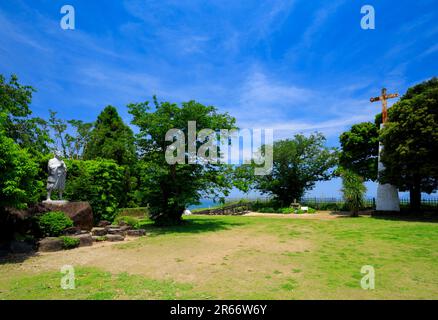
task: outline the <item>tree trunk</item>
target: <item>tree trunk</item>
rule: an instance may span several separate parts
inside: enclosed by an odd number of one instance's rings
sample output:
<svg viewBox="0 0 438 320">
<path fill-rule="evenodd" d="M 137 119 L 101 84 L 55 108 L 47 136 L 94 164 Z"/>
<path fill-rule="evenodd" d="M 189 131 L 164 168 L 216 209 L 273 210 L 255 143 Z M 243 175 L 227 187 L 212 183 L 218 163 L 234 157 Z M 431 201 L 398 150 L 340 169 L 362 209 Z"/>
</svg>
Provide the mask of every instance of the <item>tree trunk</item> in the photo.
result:
<svg viewBox="0 0 438 320">
<path fill-rule="evenodd" d="M 419 185 L 415 185 L 417 186 L 412 186 L 410 189 L 410 208 L 413 213 L 417 213 L 420 211 L 421 207 L 421 190 Z"/>
</svg>

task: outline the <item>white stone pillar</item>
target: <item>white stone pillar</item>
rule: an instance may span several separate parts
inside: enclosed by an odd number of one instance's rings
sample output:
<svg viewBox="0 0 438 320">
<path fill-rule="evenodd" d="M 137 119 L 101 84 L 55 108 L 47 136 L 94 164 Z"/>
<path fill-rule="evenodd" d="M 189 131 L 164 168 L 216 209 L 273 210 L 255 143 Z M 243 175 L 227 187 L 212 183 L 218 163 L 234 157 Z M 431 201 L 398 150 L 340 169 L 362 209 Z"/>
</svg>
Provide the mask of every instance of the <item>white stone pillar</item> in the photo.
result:
<svg viewBox="0 0 438 320">
<path fill-rule="evenodd" d="M 399 198 L 398 189 L 394 186 L 390 184 L 382 184 L 379 182 L 377 190 L 376 209 L 378 211 L 395 211 L 400 212 L 400 202 Z M 385 168 L 383 164 L 380 159 L 381 153 L 383 149 L 383 144 L 379 143 L 378 168 L 378 174 L 380 177 L 380 172 L 384 171 Z M 380 127 L 382 129 L 384 126 L 383 122 Z"/>
</svg>

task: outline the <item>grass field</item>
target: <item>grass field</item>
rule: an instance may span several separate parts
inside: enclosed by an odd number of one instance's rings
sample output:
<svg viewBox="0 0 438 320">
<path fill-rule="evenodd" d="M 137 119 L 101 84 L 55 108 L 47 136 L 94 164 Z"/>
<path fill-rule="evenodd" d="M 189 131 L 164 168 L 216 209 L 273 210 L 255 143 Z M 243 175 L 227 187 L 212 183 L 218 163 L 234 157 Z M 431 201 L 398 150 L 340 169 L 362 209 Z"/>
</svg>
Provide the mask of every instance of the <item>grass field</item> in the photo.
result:
<svg viewBox="0 0 438 320">
<path fill-rule="evenodd" d="M 186 216 L 187 225 L 169 228 L 148 227 L 149 236 L 119 244 L 101 245 L 54 253 L 39 254 L 29 257 L 18 257 L 0 262 L 0 299 L 350 299 L 438 299 L 438 224 L 433 222 L 421 222 L 379 219 L 370 217 L 325 219 L 295 219 L 270 215 L 265 217 L 232 216 Z M 67 264 L 74 266 L 76 274 L 75 290 L 64 290 L 60 288 L 60 267 Z M 363 290 L 360 285 L 361 269 L 365 264 L 375 267 L 375 290 Z"/>
</svg>

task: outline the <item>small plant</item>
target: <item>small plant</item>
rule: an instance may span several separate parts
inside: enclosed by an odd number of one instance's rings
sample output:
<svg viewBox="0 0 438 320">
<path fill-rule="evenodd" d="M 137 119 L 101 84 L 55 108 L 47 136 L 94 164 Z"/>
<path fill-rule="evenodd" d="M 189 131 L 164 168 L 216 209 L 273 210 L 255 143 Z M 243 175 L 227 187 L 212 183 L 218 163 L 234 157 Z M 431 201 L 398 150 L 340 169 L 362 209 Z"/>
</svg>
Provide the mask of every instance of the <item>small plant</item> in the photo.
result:
<svg viewBox="0 0 438 320">
<path fill-rule="evenodd" d="M 139 219 L 135 217 L 129 216 L 120 216 L 115 219 L 115 222 L 118 224 L 120 224 L 120 222 L 123 222 L 128 225 L 132 227 L 136 227 L 135 226 L 138 222 Z"/>
<path fill-rule="evenodd" d="M 55 237 L 61 235 L 65 229 L 73 226 L 73 222 L 66 214 L 62 212 L 55 211 L 53 212 L 48 212 L 40 216 L 38 220 L 38 225 L 41 232 L 44 236 L 50 236 Z"/>
<path fill-rule="evenodd" d="M 286 214 L 292 214 L 296 212 L 296 209 L 292 207 L 285 207 L 287 208 L 282 208 L 281 211 L 281 213 Z"/>
<path fill-rule="evenodd" d="M 341 173 L 343 186 L 342 190 L 345 203 L 347 207 L 352 213 L 352 217 L 357 217 L 359 211 L 364 205 L 364 195 L 367 189 L 363 183 L 363 179 L 355 173 L 349 170 L 342 170 Z"/>
<path fill-rule="evenodd" d="M 66 250 L 75 248 L 79 246 L 80 240 L 77 238 L 70 237 L 66 236 L 63 236 L 59 238 L 61 239 L 63 243 L 62 244 L 63 249 L 67 249 Z"/>
<path fill-rule="evenodd" d="M 105 236 L 99 236 L 95 238 L 95 241 L 100 242 L 108 240 L 107 239 L 107 237 Z"/>
</svg>

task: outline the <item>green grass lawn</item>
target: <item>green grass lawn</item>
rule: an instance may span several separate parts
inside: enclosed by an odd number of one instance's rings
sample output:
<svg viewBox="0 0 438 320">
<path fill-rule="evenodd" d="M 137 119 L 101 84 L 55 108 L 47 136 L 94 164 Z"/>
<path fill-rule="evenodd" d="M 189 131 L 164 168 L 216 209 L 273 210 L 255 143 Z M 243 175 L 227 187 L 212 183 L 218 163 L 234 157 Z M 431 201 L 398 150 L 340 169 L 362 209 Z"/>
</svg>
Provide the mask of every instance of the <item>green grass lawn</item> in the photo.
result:
<svg viewBox="0 0 438 320">
<path fill-rule="evenodd" d="M 132 241 L 109 246 L 83 248 L 55 253 L 16 258 L 0 262 L 0 299 L 222 299 L 438 299 L 438 224 L 433 222 L 417 222 L 365 217 L 357 218 L 340 218 L 328 220 L 313 220 L 271 217 L 219 216 L 186 216 L 187 225 L 168 228 L 147 227 L 151 235 Z M 60 267 L 65 264 L 74 265 L 76 273 L 76 290 L 64 290 L 60 288 Z M 375 290 L 363 290 L 360 285 L 361 269 L 365 264 L 375 267 Z"/>
</svg>

